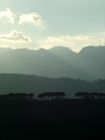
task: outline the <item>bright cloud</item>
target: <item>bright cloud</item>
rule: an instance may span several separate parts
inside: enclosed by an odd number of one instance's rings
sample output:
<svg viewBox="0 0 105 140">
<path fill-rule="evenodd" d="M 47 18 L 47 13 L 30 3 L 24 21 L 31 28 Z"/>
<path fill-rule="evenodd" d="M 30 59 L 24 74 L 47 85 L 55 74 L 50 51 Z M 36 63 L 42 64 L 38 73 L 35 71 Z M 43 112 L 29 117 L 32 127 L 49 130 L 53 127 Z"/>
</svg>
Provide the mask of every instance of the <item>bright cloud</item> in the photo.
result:
<svg viewBox="0 0 105 140">
<path fill-rule="evenodd" d="M 26 36 L 21 32 L 19 32 L 15 30 L 14 29 L 11 33 L 5 34 L 0 34 L 0 41 L 5 42 L 3 43 L 7 42 L 11 42 L 22 43 L 26 43 L 31 42 L 31 38 L 27 36 Z"/>
<path fill-rule="evenodd" d="M 83 35 L 71 36 L 67 35 L 65 36 L 49 37 L 45 38 L 38 41 L 39 46 L 45 48 L 51 48 L 51 47 L 60 45 L 63 46 L 67 46 L 71 48 L 73 50 L 77 52 L 81 50 L 83 47 L 92 45 L 96 46 L 101 45 L 105 45 L 105 38 L 104 34 L 102 37 L 101 34 L 103 33 L 99 33 L 99 36 L 93 35 Z"/>
<path fill-rule="evenodd" d="M 42 18 L 38 13 L 33 13 L 29 14 L 24 14 L 19 17 L 19 24 L 30 23 L 32 23 L 36 26 L 41 27 L 45 27 L 45 22 Z"/>
<path fill-rule="evenodd" d="M 8 22 L 11 24 L 14 24 L 14 20 L 16 16 L 15 13 L 13 13 L 8 7 L 6 10 L 2 11 L 0 11 L 0 19 Z"/>
</svg>

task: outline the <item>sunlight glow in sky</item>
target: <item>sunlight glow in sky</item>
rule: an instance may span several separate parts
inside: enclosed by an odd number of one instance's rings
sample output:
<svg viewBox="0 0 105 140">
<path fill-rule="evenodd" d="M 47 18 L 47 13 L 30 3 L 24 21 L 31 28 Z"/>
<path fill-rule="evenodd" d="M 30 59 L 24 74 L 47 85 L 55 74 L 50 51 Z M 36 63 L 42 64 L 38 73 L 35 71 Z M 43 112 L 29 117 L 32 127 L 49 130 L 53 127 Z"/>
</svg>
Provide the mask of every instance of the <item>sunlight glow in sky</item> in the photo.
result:
<svg viewBox="0 0 105 140">
<path fill-rule="evenodd" d="M 93 45 L 97 46 L 98 45 L 105 45 L 105 14 L 104 16 L 105 10 L 105 0 L 70 0 L 31 0 L 1 0 L 0 9 L 0 47 L 26 48 L 32 49 L 43 48 L 50 48 L 54 46 L 64 46 L 68 47 L 77 52 L 81 49 L 86 46 Z"/>
</svg>

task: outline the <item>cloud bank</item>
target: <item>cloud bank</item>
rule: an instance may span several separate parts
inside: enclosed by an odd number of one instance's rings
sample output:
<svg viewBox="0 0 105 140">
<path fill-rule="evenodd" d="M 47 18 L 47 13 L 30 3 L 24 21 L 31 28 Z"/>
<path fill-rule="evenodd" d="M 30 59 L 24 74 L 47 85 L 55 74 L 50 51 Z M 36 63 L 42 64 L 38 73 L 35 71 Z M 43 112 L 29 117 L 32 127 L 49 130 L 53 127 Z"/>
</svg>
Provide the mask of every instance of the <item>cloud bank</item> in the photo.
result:
<svg viewBox="0 0 105 140">
<path fill-rule="evenodd" d="M 15 30 L 11 31 L 10 33 L 4 34 L 0 34 L 0 40 L 4 41 L 5 42 L 10 42 L 23 43 L 31 42 L 31 38 L 27 36 L 26 36 L 21 32 L 19 32 Z"/>
<path fill-rule="evenodd" d="M 38 41 L 38 43 L 39 47 L 46 48 L 50 48 L 54 46 L 65 46 L 70 48 L 74 51 L 79 52 L 82 48 L 86 46 L 90 46 L 92 45 L 94 46 L 105 45 L 105 33 L 103 32 L 104 33 L 99 33 L 97 37 L 97 35 L 82 35 L 72 36 L 68 35 L 64 36 L 58 36 L 54 37 L 54 36 L 47 37 Z"/>
</svg>

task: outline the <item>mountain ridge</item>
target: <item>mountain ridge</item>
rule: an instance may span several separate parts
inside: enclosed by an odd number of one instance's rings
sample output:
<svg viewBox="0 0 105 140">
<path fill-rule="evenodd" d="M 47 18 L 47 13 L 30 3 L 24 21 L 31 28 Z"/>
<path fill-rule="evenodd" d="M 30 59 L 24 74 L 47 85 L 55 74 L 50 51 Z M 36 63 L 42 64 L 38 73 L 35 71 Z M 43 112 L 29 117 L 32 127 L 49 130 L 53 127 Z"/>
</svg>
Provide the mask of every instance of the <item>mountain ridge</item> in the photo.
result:
<svg viewBox="0 0 105 140">
<path fill-rule="evenodd" d="M 85 80 L 96 80 L 100 78 L 105 78 L 105 64 L 104 66 L 105 60 L 104 58 L 105 54 L 105 46 L 93 47 L 95 46 L 89 46 L 84 48 L 78 53 L 73 52 L 73 51 L 66 47 L 59 46 L 49 49 L 30 50 L 28 49 L 18 49 L 4 48 L 0 48 L 0 73 L 10 73 L 29 74 L 40 75 L 46 77 L 59 77 L 67 77 Z"/>
</svg>

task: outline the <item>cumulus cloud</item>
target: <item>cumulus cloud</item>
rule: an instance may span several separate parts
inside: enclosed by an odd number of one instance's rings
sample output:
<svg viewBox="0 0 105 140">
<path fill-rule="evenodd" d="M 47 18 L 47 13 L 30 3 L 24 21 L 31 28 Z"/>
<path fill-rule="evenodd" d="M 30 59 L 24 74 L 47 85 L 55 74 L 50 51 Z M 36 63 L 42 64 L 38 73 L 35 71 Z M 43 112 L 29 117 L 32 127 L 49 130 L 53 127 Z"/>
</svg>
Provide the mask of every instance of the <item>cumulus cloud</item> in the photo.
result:
<svg viewBox="0 0 105 140">
<path fill-rule="evenodd" d="M 105 45 L 105 36 L 102 35 L 101 37 L 101 33 L 99 33 L 97 37 L 97 35 L 82 35 L 72 36 L 68 35 L 64 36 L 48 37 L 45 38 L 38 41 L 39 47 L 47 48 L 51 48 L 51 47 L 60 45 L 61 46 L 65 46 L 69 47 L 74 51 L 79 52 L 83 47 L 92 45 L 96 46 L 101 45 Z"/>
<path fill-rule="evenodd" d="M 13 31 L 7 34 L 0 34 L 0 41 L 9 42 L 23 43 L 26 43 L 31 42 L 31 38 L 27 36 L 26 36 L 21 32 L 19 32 L 15 30 L 13 30 Z"/>
<path fill-rule="evenodd" d="M 32 23 L 36 26 L 41 27 L 45 27 L 45 22 L 42 18 L 38 13 L 33 13 L 29 14 L 24 14 L 19 17 L 19 24 L 30 23 Z"/>
<path fill-rule="evenodd" d="M 16 16 L 15 13 L 13 13 L 8 7 L 6 10 L 2 11 L 0 11 L 0 19 L 5 20 L 3 21 L 7 21 L 11 24 L 14 24 L 14 20 Z"/>
</svg>

